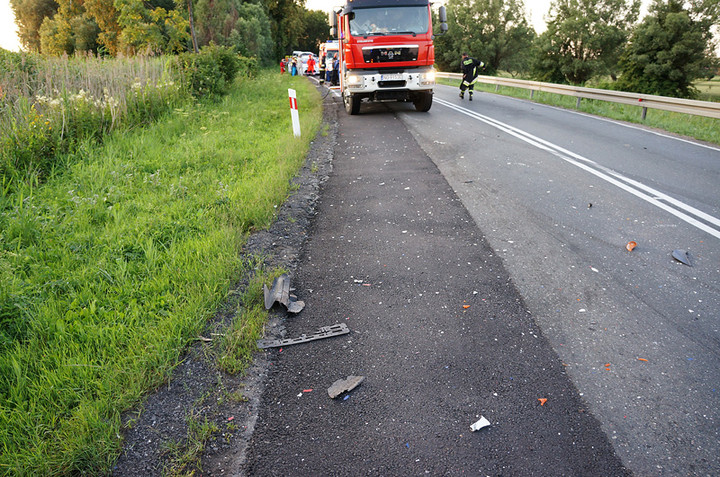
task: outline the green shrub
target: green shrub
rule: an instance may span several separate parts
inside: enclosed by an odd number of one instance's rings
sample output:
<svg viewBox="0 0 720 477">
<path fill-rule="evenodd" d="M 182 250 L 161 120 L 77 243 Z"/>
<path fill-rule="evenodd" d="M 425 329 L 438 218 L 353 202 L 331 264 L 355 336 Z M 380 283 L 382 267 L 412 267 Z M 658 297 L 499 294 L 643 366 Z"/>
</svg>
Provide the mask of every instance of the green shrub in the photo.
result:
<svg viewBox="0 0 720 477">
<path fill-rule="evenodd" d="M 215 45 L 211 45 L 202 48 L 199 53 L 185 53 L 178 56 L 177 60 L 178 68 L 182 73 L 184 85 L 195 97 L 219 96 L 225 93 L 234 80 L 239 68 L 237 57 L 232 49 Z"/>
</svg>

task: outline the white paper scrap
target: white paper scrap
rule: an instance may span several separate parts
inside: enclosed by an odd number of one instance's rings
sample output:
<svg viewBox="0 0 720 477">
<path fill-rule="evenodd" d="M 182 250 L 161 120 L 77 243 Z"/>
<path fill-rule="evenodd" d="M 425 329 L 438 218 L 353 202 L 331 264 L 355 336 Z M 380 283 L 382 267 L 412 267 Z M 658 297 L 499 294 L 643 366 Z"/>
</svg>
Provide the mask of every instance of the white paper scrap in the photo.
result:
<svg viewBox="0 0 720 477">
<path fill-rule="evenodd" d="M 481 429 L 485 427 L 490 426 L 490 423 L 485 417 L 481 416 L 479 420 L 473 424 L 471 425 L 471 429 L 473 432 Z"/>
</svg>

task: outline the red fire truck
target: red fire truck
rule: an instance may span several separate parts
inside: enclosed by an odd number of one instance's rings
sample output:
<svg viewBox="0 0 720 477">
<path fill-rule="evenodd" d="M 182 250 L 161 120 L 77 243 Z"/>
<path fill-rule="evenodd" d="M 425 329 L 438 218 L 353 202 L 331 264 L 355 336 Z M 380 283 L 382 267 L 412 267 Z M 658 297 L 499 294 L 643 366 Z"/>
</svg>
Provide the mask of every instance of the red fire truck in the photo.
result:
<svg viewBox="0 0 720 477">
<path fill-rule="evenodd" d="M 412 101 L 418 111 L 428 111 L 432 104 L 433 88 L 435 84 L 434 55 L 431 3 L 427 0 L 348 0 L 343 8 L 331 13 L 331 35 L 340 39 L 340 86 L 346 110 L 351 115 L 359 114 L 361 101 Z M 442 34 L 447 30 L 445 6 L 439 8 Z"/>
</svg>

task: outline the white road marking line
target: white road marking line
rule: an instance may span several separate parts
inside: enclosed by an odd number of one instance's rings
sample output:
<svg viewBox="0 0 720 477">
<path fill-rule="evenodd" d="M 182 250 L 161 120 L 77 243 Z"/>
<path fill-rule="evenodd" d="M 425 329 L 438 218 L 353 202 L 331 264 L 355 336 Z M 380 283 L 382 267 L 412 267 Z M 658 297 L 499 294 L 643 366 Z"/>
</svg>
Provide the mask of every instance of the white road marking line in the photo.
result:
<svg viewBox="0 0 720 477">
<path fill-rule="evenodd" d="M 720 239 L 720 230 L 716 229 L 665 203 L 667 202 L 720 228 L 720 220 L 685 203 L 620 174 L 591 160 L 524 131 L 494 119 L 458 106 L 442 99 L 434 98 L 434 101 L 477 120 L 485 123 L 518 138 L 527 143 L 544 150 L 626 191 L 679 218 L 689 224 L 715 237 Z"/>
</svg>

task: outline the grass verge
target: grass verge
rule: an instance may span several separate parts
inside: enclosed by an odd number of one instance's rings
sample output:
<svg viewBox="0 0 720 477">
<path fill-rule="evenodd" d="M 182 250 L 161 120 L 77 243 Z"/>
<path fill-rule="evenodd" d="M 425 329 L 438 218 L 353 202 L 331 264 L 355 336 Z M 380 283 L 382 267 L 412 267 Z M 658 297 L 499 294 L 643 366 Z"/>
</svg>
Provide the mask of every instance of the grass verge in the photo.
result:
<svg viewBox="0 0 720 477">
<path fill-rule="evenodd" d="M 120 448 L 120 413 L 138 403 L 144 394 L 165 381 L 189 342 L 198 335 L 239 277 L 252 271 L 243 268 L 240 252 L 249 232 L 267 226 L 290 190 L 290 180 L 301 166 L 322 118 L 320 94 L 304 79 L 263 72 L 257 79 L 240 81 L 222 101 L 178 108 L 159 122 L 141 130 L 113 133 L 100 148 L 86 143 L 68 163 L 66 170 L 31 192 L 6 196 L 0 208 L 0 395 L 0 474 L 17 475 L 107 474 Z M 298 90 L 303 138 L 293 138 L 286 88 Z M 246 357 L 227 358 L 227 369 L 239 369 Z"/>
<path fill-rule="evenodd" d="M 495 85 L 476 83 L 475 90 L 513 97 L 544 104 L 575 110 L 608 118 L 640 124 L 651 127 L 713 143 L 720 144 L 720 120 L 716 119 L 652 109 L 648 109 L 646 119 L 642 121 L 641 114 L 641 107 L 588 99 L 582 99 L 579 109 L 575 108 L 577 99 L 573 97 L 538 91 L 534 93 L 532 101 L 530 97 L 530 90 L 505 86 L 501 86 L 496 90 Z M 438 83 L 455 87 L 459 87 L 461 80 L 443 79 L 438 79 Z"/>
</svg>

